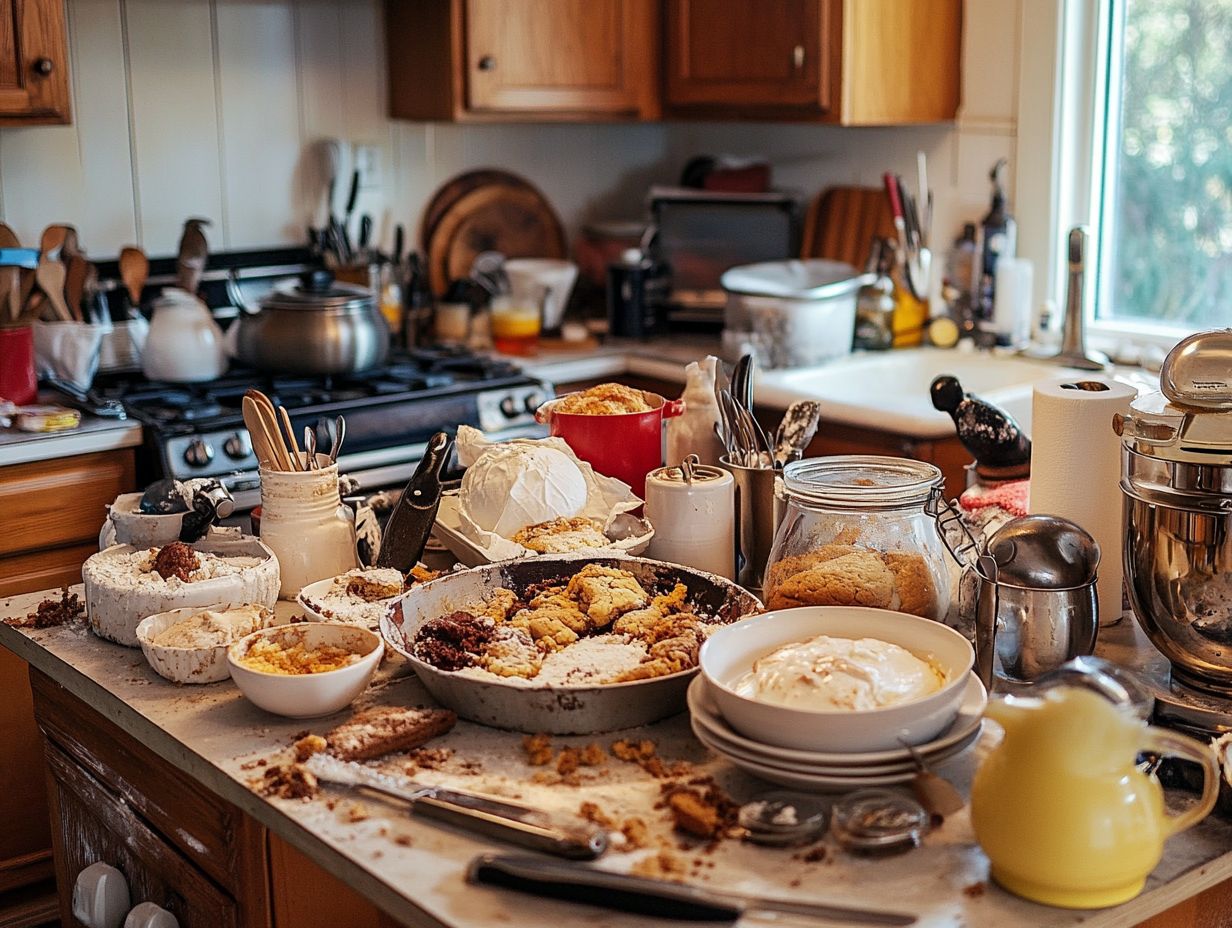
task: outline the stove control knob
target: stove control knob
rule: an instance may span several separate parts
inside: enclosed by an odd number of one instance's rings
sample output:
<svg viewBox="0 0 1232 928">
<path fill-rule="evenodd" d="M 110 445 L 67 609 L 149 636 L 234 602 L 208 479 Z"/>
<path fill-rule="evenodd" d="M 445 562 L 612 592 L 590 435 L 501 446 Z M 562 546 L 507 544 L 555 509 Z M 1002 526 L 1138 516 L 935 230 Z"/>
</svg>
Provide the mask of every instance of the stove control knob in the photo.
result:
<svg viewBox="0 0 1232 928">
<path fill-rule="evenodd" d="M 538 409 L 544 402 L 544 398 L 539 392 L 535 391 L 527 394 L 524 399 L 524 407 L 527 414 L 534 415 Z"/>
<path fill-rule="evenodd" d="M 242 460 L 252 455 L 252 448 L 248 431 L 236 431 L 224 441 L 223 448 L 228 457 L 237 460 Z"/>
<path fill-rule="evenodd" d="M 193 467 L 205 467 L 211 462 L 214 456 L 213 448 L 201 438 L 194 438 L 184 450 L 184 460 Z"/>
<path fill-rule="evenodd" d="M 512 419 L 518 416 L 520 413 L 515 396 L 510 395 L 505 397 L 500 401 L 499 408 L 502 414 L 507 418 Z"/>
</svg>

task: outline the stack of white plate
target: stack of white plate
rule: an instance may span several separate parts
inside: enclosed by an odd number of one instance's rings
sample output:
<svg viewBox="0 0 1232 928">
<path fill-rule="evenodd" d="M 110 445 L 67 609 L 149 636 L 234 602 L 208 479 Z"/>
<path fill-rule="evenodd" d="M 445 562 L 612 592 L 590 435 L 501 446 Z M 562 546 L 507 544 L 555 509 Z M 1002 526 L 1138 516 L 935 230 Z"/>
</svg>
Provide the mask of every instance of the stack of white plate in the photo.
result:
<svg viewBox="0 0 1232 928">
<path fill-rule="evenodd" d="M 725 721 L 708 689 L 710 685 L 700 674 L 689 687 L 688 700 L 693 732 L 704 745 L 742 770 L 770 782 L 806 791 L 841 791 L 909 782 L 917 772 L 916 764 L 907 748 L 861 753 L 826 753 L 781 747 L 756 741 L 738 732 Z M 987 703 L 987 692 L 973 674 L 965 687 L 959 711 L 951 725 L 930 741 L 915 746 L 916 753 L 931 766 L 964 751 L 978 739 L 982 728 L 982 716 Z"/>
</svg>

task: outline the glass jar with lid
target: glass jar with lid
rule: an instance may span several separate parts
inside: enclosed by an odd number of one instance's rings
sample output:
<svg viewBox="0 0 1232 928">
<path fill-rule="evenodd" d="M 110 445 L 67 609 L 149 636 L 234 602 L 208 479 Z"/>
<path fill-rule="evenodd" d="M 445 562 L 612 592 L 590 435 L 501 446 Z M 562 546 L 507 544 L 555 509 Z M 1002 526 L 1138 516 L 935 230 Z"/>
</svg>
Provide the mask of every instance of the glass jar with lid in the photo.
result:
<svg viewBox="0 0 1232 928">
<path fill-rule="evenodd" d="M 931 496 L 940 495 L 943 478 L 938 468 L 925 462 L 881 456 L 853 455 L 810 459 L 788 464 L 784 471 L 785 512 L 777 531 L 767 566 L 764 599 L 769 610 L 809 605 L 842 605 L 884 608 L 941 620 L 950 604 L 950 572 L 936 521 L 925 509 Z"/>
</svg>

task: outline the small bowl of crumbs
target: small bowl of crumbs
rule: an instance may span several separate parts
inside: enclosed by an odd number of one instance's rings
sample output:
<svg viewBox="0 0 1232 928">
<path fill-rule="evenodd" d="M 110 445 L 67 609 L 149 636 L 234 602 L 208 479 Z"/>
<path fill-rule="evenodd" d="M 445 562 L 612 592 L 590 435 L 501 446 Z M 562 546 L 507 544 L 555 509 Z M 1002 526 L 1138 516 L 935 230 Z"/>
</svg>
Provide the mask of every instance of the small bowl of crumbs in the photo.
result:
<svg viewBox="0 0 1232 928">
<path fill-rule="evenodd" d="M 315 582 L 302 588 L 296 599 L 310 621 L 354 625 L 375 630 L 390 607 L 414 584 L 433 579 L 439 574 L 417 564 L 406 577 L 396 568 L 356 568 L 338 576 Z"/>
<path fill-rule="evenodd" d="M 312 718 L 332 714 L 347 706 L 366 689 L 383 655 L 384 645 L 380 636 L 364 628 L 348 624 L 315 622 L 278 626 L 259 630 L 230 645 L 227 652 L 227 662 L 232 677 L 243 694 L 258 707 L 275 714 L 293 718 Z"/>
<path fill-rule="evenodd" d="M 148 616 L 137 625 L 136 636 L 148 663 L 161 676 L 177 684 L 206 684 L 228 679 L 230 675 L 226 655 L 229 645 L 257 630 L 272 625 L 275 621 L 273 611 L 260 604 L 221 604 L 216 606 L 180 608 Z"/>
</svg>

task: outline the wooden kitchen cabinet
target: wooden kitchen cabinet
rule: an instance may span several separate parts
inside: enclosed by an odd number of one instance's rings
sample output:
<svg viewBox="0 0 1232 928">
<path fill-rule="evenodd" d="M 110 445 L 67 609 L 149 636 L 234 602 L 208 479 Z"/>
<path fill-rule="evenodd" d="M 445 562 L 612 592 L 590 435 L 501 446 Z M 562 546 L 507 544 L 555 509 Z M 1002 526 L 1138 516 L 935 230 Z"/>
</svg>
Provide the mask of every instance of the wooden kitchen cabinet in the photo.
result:
<svg viewBox="0 0 1232 928">
<path fill-rule="evenodd" d="M 658 37 L 659 9 L 657 0 L 386 0 L 390 114 L 400 118 L 470 121 L 521 119 L 598 120 L 655 118 L 658 111 Z"/>
<path fill-rule="evenodd" d="M 182 926 L 241 926 L 251 928 L 395 928 L 398 924 L 345 884 L 231 804 L 222 801 L 42 673 L 31 673 L 36 718 L 43 733 L 54 823 L 55 868 L 60 891 L 60 915 L 64 928 L 80 925 L 71 915 L 72 884 L 83 867 L 100 860 L 118 868 L 129 882 L 133 903 L 150 900 L 174 912 Z"/>
<path fill-rule="evenodd" d="M 0 506 L 5 530 L 0 535 L 0 597 L 78 583 L 82 562 L 97 550 L 97 539 L 106 515 L 106 508 L 118 495 L 136 490 L 134 454 L 130 448 L 27 463 L 0 468 Z"/>
<path fill-rule="evenodd" d="M 67 30 L 64 0 L 0 0 L 0 125 L 66 123 L 70 121 L 69 62 L 67 47 Z"/>
<path fill-rule="evenodd" d="M 669 115 L 720 118 L 806 119 L 850 125 L 925 123 L 953 120 L 959 103 L 962 0 L 666 0 L 664 108 Z"/>
</svg>

